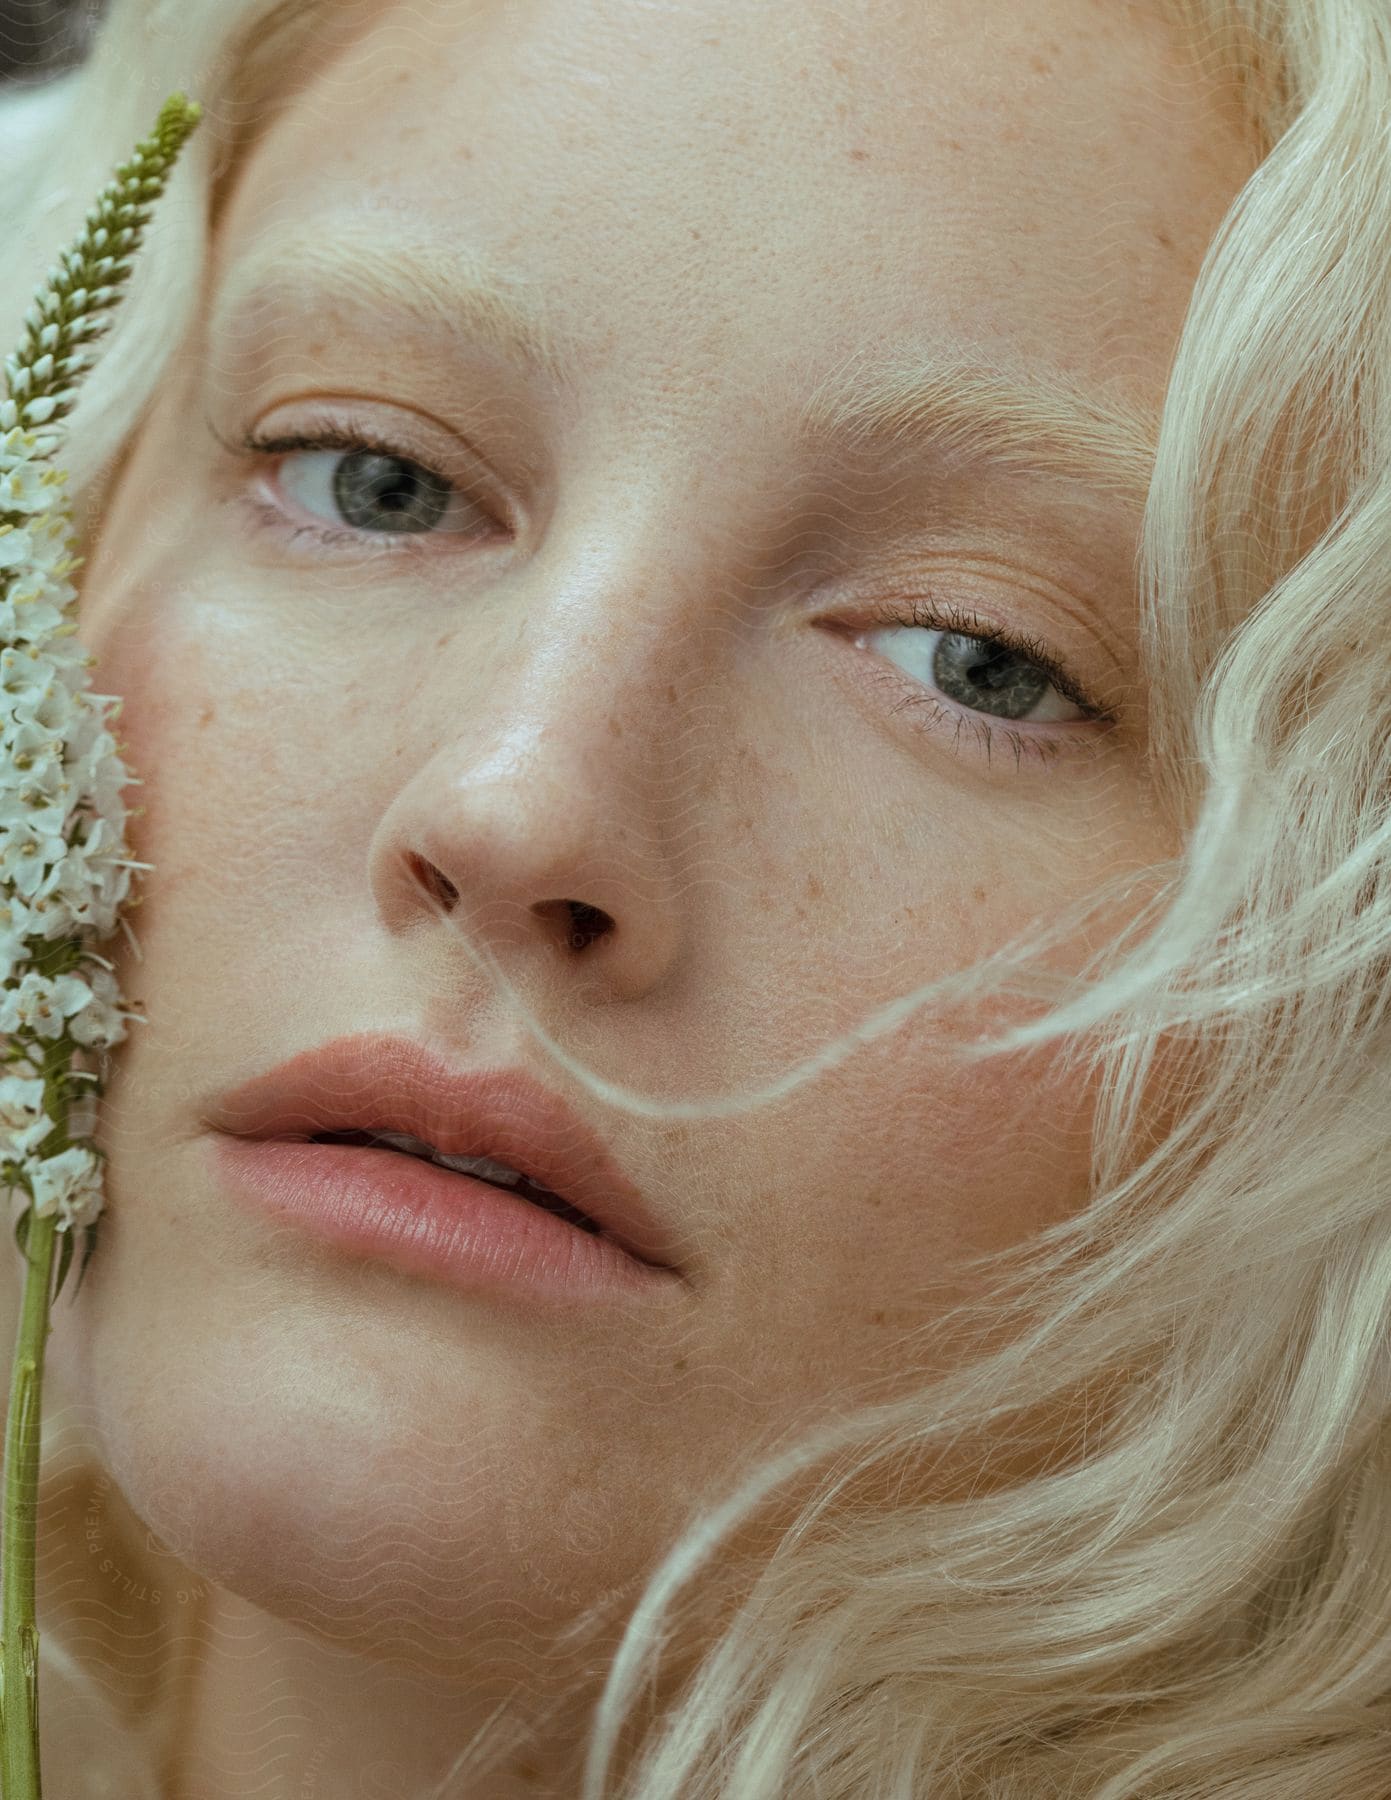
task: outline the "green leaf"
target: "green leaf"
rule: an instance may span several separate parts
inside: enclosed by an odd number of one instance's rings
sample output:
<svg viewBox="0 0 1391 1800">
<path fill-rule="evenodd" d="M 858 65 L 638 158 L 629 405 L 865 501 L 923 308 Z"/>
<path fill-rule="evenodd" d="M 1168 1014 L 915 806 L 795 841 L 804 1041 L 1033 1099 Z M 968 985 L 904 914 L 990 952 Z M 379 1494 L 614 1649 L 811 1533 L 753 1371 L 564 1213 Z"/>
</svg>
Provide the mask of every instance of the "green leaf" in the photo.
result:
<svg viewBox="0 0 1391 1800">
<path fill-rule="evenodd" d="M 85 1235 L 83 1256 L 79 1271 L 78 1279 L 74 1291 L 74 1300 L 80 1290 L 87 1266 L 90 1261 L 96 1245 L 97 1233 L 100 1217 L 86 1229 Z"/>
<path fill-rule="evenodd" d="M 56 1302 L 61 1293 L 73 1254 L 73 1229 L 69 1229 L 57 1233 L 61 1240 L 57 1278 L 52 1300 Z"/>
</svg>

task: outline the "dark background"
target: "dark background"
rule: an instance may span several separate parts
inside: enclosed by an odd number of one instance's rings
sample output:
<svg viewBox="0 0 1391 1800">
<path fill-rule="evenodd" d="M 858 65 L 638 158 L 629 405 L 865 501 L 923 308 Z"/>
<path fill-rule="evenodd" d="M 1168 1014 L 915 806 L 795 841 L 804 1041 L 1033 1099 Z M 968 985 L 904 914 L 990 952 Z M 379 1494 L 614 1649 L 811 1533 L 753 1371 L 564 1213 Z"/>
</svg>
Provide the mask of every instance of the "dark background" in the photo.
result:
<svg viewBox="0 0 1391 1800">
<path fill-rule="evenodd" d="M 82 60 L 90 37 L 101 16 L 105 0 L 0 0 L 0 82 L 35 84 L 59 74 Z"/>
</svg>

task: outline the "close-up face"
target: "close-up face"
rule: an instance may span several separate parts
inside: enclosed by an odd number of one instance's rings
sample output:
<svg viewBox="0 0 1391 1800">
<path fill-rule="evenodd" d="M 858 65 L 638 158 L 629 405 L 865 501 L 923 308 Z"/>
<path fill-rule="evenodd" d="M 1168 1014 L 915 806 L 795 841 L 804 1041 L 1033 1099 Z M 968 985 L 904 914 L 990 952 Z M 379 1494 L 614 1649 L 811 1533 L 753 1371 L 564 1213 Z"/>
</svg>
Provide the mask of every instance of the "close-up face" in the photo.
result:
<svg viewBox="0 0 1391 1800">
<path fill-rule="evenodd" d="M 531 1653 L 582 1606 L 633 1587 L 688 1511 L 772 1438 L 919 1377 L 913 1334 L 975 1290 L 956 1265 L 1033 1235 L 1086 1200 L 1091 1091 L 1033 1057 L 967 1067 L 952 1050 L 999 1018 L 931 1007 L 789 1081 L 842 1033 L 1180 846 L 1151 797 L 1135 564 L 1145 491 L 1124 456 L 986 458 L 969 422 L 945 444 L 913 394 L 988 370 L 1154 421 L 1201 256 L 1252 164 L 1234 108 L 1208 91 L 1157 6 L 967 0 L 849 9 L 815 0 L 536 0 L 526 4 L 363 8 L 358 32 L 294 84 L 227 187 L 197 312 L 112 483 L 84 577 L 81 630 L 96 692 L 118 694 L 144 900 L 116 969 L 146 1015 L 114 1058 L 101 1133 L 110 1158 L 101 1245 L 51 1356 L 138 1515 L 205 1576 L 326 1636 L 371 1630 L 382 1655 L 457 1674 L 510 1628 Z M 304 1050 L 371 1031 L 407 1037 L 459 1074 L 522 1068 L 579 1114 L 639 1192 L 672 1268 L 599 1288 L 440 1276 L 333 1243 L 248 1200 L 213 1122 L 238 1087 Z M 670 1120 L 591 1091 L 531 1026 L 619 1093 L 713 1108 Z M 910 371 L 892 430 L 884 376 Z"/>
</svg>

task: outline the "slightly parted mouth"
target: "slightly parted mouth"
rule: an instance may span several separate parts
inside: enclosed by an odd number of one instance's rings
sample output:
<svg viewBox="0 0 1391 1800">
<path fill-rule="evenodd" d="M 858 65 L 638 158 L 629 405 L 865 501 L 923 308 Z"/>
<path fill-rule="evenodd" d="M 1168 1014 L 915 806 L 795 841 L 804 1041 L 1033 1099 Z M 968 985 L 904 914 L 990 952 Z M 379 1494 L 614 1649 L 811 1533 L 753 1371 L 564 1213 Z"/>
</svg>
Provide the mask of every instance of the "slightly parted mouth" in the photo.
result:
<svg viewBox="0 0 1391 1800">
<path fill-rule="evenodd" d="M 415 1160 L 429 1161 L 446 1173 L 464 1173 L 514 1194 L 563 1219 L 592 1235 L 604 1235 L 602 1227 L 563 1198 L 521 1176 L 514 1182 L 497 1181 L 482 1172 L 453 1170 L 437 1159 L 383 1140 L 383 1136 L 368 1129 L 319 1131 L 308 1138 L 309 1142 L 371 1148 L 384 1154 L 410 1157 Z"/>
<path fill-rule="evenodd" d="M 450 1056 L 397 1033 L 361 1032 L 296 1053 L 273 1069 L 235 1087 L 210 1108 L 204 1123 L 235 1136 L 304 1142 L 309 1138 L 350 1147 L 355 1154 L 421 1153 L 444 1170 L 452 1161 L 586 1231 L 610 1242 L 641 1264 L 686 1279 L 672 1251 L 665 1222 L 649 1211 L 644 1195 L 595 1131 L 558 1096 L 522 1067 L 458 1069 Z M 511 1171 L 527 1178 L 527 1189 L 513 1183 Z"/>
</svg>

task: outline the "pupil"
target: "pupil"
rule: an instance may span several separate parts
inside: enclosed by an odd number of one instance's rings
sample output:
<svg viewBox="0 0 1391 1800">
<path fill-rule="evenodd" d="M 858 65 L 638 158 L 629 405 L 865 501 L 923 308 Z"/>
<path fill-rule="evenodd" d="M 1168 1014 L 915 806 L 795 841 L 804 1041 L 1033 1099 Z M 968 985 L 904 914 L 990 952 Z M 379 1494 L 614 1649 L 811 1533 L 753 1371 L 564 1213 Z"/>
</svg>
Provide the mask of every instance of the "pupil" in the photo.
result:
<svg viewBox="0 0 1391 1800">
<path fill-rule="evenodd" d="M 421 466 L 398 457 L 365 450 L 349 452 L 342 458 L 333 482 L 334 499 L 347 522 L 358 529 L 370 529 L 384 520 L 393 530 L 430 531 L 445 514 L 449 488 Z"/>
<path fill-rule="evenodd" d="M 934 659 L 933 678 L 948 697 L 970 707 L 1004 716 L 1021 716 L 1035 707 L 1051 685 L 1048 676 L 1033 663 L 1006 647 L 960 633 L 946 633 L 941 639 Z"/>
</svg>

